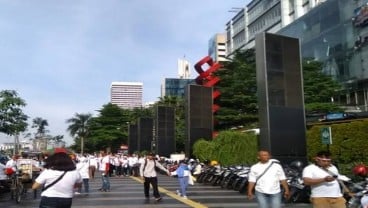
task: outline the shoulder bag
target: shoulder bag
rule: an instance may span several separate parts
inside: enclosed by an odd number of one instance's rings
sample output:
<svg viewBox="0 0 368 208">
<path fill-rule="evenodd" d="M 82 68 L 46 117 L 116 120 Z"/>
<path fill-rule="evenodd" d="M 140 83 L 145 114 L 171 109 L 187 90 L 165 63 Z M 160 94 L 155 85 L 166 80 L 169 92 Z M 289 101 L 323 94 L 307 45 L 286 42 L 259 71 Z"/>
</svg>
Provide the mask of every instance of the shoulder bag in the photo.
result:
<svg viewBox="0 0 368 208">
<path fill-rule="evenodd" d="M 265 169 L 261 175 L 256 178 L 256 180 L 255 185 L 261 177 L 265 174 L 274 163 L 279 163 L 275 161 L 272 161 L 270 165 Z"/>
<path fill-rule="evenodd" d="M 64 175 L 65 175 L 67 171 L 63 171 L 65 172 L 56 179 L 56 180 L 44 187 L 43 186 L 42 192 L 46 190 L 55 184 L 62 179 Z"/>
</svg>

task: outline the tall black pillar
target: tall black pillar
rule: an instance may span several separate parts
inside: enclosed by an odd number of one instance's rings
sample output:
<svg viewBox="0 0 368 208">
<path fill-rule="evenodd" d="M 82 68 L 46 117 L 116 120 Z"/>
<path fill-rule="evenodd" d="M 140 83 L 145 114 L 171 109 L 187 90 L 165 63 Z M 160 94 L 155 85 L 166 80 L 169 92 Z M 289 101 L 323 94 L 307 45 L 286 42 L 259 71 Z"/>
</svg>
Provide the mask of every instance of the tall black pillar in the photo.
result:
<svg viewBox="0 0 368 208">
<path fill-rule="evenodd" d="M 128 154 L 132 154 L 137 151 L 138 151 L 138 136 L 137 125 L 135 124 L 129 124 L 128 131 Z"/>
<path fill-rule="evenodd" d="M 260 138 L 259 145 L 260 149 L 265 149 L 270 151 L 273 156 L 283 162 L 287 163 L 293 160 L 298 159 L 306 163 L 306 128 L 304 107 L 303 82 L 299 39 L 267 33 L 261 33 L 256 36 L 256 53 L 257 75 L 258 98 L 259 104 Z"/>
<path fill-rule="evenodd" d="M 143 151 L 151 151 L 151 144 L 153 140 L 153 119 L 151 118 L 144 118 L 140 117 L 142 118 L 138 118 L 137 126 L 138 132 L 138 151 L 142 152 Z"/>
<path fill-rule="evenodd" d="M 175 110 L 173 107 L 161 106 L 157 106 L 155 113 L 156 117 L 155 125 L 156 135 L 156 139 L 155 144 L 156 152 L 158 155 L 168 157 L 176 151 L 175 132 Z"/>
<path fill-rule="evenodd" d="M 185 152 L 188 157 L 192 156 L 192 149 L 193 145 L 197 140 L 202 139 L 211 140 L 213 131 L 213 116 L 212 107 L 213 103 L 212 94 L 212 87 L 206 87 L 199 85 L 192 85 L 187 85 L 185 93 L 185 101 L 186 125 L 186 135 Z"/>
</svg>

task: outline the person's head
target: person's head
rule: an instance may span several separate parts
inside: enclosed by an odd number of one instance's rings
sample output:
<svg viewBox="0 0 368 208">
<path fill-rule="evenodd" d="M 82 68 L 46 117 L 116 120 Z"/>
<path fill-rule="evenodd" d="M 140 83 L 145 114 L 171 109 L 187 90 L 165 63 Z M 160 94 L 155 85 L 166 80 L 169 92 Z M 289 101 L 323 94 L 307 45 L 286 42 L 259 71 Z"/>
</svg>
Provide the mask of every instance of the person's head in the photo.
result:
<svg viewBox="0 0 368 208">
<path fill-rule="evenodd" d="M 14 160 L 18 160 L 20 156 L 18 155 L 13 155 L 12 158 Z"/>
<path fill-rule="evenodd" d="M 315 158 L 314 158 L 317 165 L 323 167 L 327 167 L 331 165 L 331 160 L 330 156 L 331 156 L 330 152 L 326 151 L 321 151 L 317 153 Z"/>
<path fill-rule="evenodd" d="M 155 158 L 155 154 L 152 152 L 151 152 L 147 154 L 147 159 L 152 160 Z"/>
<path fill-rule="evenodd" d="M 45 168 L 55 170 L 64 171 L 68 171 L 75 170 L 76 168 L 75 164 L 68 154 L 61 152 L 60 153 L 56 153 L 48 157 L 45 161 Z"/>
<path fill-rule="evenodd" d="M 265 150 L 262 150 L 258 151 L 257 159 L 262 163 L 267 163 L 271 157 L 271 156 L 269 152 L 270 151 Z"/>
</svg>

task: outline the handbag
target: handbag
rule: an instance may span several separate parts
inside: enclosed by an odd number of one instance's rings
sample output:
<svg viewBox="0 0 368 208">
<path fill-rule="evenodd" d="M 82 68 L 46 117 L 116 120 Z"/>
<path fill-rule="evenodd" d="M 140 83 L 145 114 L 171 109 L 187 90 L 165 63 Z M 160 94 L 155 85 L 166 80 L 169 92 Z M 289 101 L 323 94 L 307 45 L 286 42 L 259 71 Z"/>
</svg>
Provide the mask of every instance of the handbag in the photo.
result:
<svg viewBox="0 0 368 208">
<path fill-rule="evenodd" d="M 61 175 L 54 181 L 46 186 L 42 188 L 42 192 L 46 190 L 55 184 L 62 179 L 64 175 L 65 175 L 67 171 L 63 171 L 65 172 Z"/>
</svg>

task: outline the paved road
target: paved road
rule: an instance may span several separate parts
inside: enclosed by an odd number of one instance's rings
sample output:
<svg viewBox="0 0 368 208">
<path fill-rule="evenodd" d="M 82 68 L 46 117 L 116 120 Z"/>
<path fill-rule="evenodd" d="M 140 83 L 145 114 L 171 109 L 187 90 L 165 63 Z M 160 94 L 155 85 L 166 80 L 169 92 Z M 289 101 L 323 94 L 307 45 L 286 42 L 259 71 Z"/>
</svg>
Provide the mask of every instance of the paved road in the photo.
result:
<svg viewBox="0 0 368 208">
<path fill-rule="evenodd" d="M 183 199 L 175 194 L 176 189 L 178 189 L 178 183 L 176 178 L 159 175 L 159 182 L 160 190 L 163 200 L 159 202 L 155 202 L 154 198 L 147 200 L 144 198 L 142 181 L 138 178 L 132 177 L 111 177 L 111 192 L 99 192 L 98 190 L 101 184 L 100 177 L 90 181 L 90 191 L 89 195 L 76 195 L 73 201 L 73 208 L 154 208 L 188 208 L 192 207 L 199 208 L 239 208 L 237 207 L 257 208 L 256 202 L 247 200 L 245 195 L 239 193 L 231 190 L 224 190 L 217 186 L 197 184 L 189 187 L 188 194 L 188 199 Z M 32 194 L 28 193 L 25 200 L 18 204 L 10 200 L 9 194 L 0 195 L 0 207 L 14 208 L 18 207 L 33 208 L 38 207 L 40 197 L 34 200 Z M 299 207 L 310 208 L 310 204 L 291 204 L 283 207 Z"/>
</svg>

